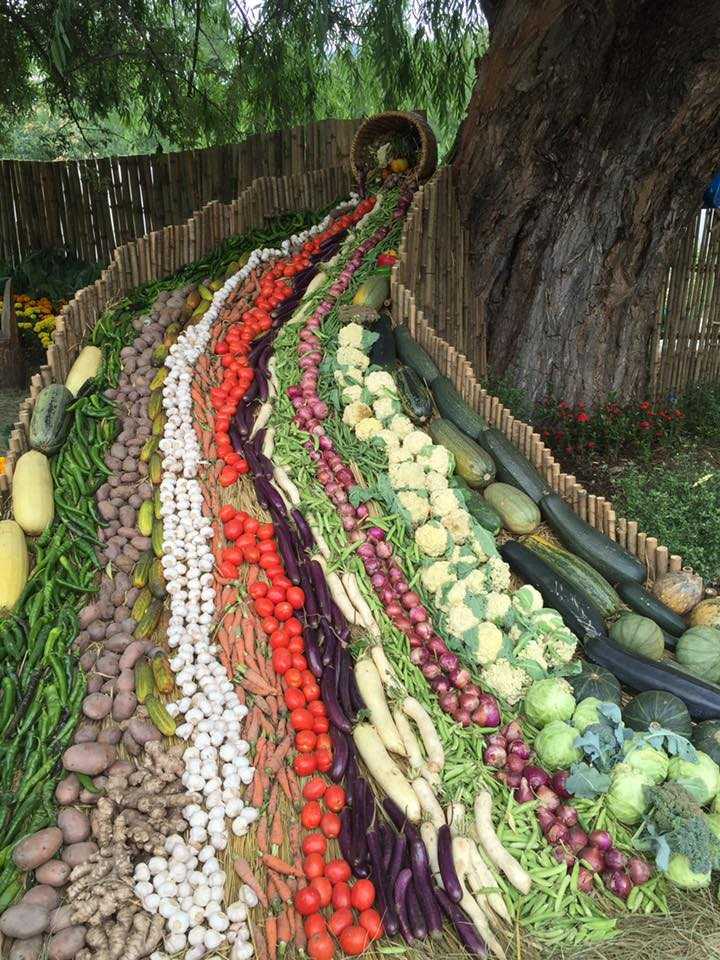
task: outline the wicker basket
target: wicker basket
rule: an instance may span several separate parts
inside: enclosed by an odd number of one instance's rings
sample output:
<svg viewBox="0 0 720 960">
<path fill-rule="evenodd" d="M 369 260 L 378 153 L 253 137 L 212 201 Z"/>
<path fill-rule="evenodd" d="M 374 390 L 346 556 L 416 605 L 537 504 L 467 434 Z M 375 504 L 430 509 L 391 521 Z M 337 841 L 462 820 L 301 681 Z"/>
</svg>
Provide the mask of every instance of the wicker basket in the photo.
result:
<svg viewBox="0 0 720 960">
<path fill-rule="evenodd" d="M 350 152 L 351 169 L 355 178 L 360 179 L 364 172 L 361 168 L 361 161 L 364 153 L 370 145 L 380 142 L 385 135 L 399 132 L 412 134 L 417 139 L 419 146 L 418 162 L 409 172 L 421 182 L 430 178 L 435 171 L 437 164 L 437 141 L 428 123 L 421 115 L 411 112 L 390 111 L 367 118 L 361 125 L 355 135 Z"/>
</svg>

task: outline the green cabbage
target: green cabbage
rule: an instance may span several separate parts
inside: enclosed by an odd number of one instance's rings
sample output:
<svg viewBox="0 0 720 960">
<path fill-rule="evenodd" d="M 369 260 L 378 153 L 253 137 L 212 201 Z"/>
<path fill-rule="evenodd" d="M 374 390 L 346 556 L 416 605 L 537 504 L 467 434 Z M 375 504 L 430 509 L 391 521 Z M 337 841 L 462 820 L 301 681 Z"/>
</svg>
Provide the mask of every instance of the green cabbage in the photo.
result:
<svg viewBox="0 0 720 960">
<path fill-rule="evenodd" d="M 602 701 L 594 697 L 587 697 L 578 704 L 572 719 L 572 724 L 576 729 L 582 733 L 586 728 L 592 724 L 600 723 L 604 720 L 599 713 L 598 709 Z"/>
<path fill-rule="evenodd" d="M 697 762 L 684 760 L 677 756 L 670 759 L 668 775 L 669 779 L 677 782 L 684 787 L 687 791 L 700 806 L 704 806 L 716 797 L 720 788 L 720 769 L 710 756 L 701 751 L 697 751 Z"/>
<path fill-rule="evenodd" d="M 581 750 L 574 745 L 579 733 L 575 728 L 560 720 L 554 720 L 549 723 L 541 730 L 536 739 L 534 745 L 541 766 L 550 771 L 567 768 L 581 759 Z"/>
<path fill-rule="evenodd" d="M 625 763 L 634 769 L 648 777 L 652 783 L 656 785 L 664 781 L 667 777 L 670 761 L 664 751 L 654 748 L 642 740 L 628 740 L 624 745 Z"/>
<path fill-rule="evenodd" d="M 703 873 L 696 873 L 691 870 L 688 858 L 682 854 L 674 854 L 671 858 L 666 872 L 666 876 L 679 887 L 692 890 L 707 887 L 711 881 L 711 872 Z"/>
<path fill-rule="evenodd" d="M 570 721 L 574 713 L 576 704 L 570 684 L 562 678 L 546 678 L 534 682 L 527 693 L 524 703 L 524 713 L 533 724 L 541 728 L 553 721 Z"/>
<path fill-rule="evenodd" d="M 625 763 L 614 766 L 610 787 L 606 796 L 606 804 L 608 812 L 623 824 L 632 825 L 639 823 L 650 806 L 650 801 L 646 795 L 645 787 L 651 785 L 652 781 L 646 776 Z"/>
</svg>

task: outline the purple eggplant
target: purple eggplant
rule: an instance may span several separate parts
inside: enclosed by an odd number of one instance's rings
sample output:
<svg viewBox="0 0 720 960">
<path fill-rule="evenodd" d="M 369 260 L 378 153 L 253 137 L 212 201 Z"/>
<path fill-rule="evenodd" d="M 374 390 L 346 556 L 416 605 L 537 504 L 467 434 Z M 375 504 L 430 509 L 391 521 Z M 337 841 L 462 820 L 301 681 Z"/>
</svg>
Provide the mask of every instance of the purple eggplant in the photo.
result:
<svg viewBox="0 0 720 960">
<path fill-rule="evenodd" d="M 438 831 L 438 840 L 437 844 L 440 873 L 444 889 L 451 901 L 458 904 L 464 894 L 454 866 L 452 851 L 452 835 L 448 824 L 443 824 Z"/>
<path fill-rule="evenodd" d="M 334 663 L 336 651 L 339 641 L 338 635 L 332 628 L 326 620 L 320 620 L 319 624 L 321 633 L 323 637 L 323 663 L 325 667 Z"/>
<path fill-rule="evenodd" d="M 331 725 L 330 734 L 333 748 L 332 755 L 333 756 L 332 765 L 328 773 L 331 780 L 335 783 L 339 783 L 345 774 L 350 754 L 350 747 L 348 737 L 341 731 Z"/>
<path fill-rule="evenodd" d="M 300 583 L 300 575 L 294 546 L 288 528 L 282 525 L 276 524 L 276 540 L 279 553 L 284 565 L 286 576 L 296 585 Z"/>
<path fill-rule="evenodd" d="M 369 787 L 363 778 L 358 777 L 353 798 L 351 822 L 352 828 L 351 856 L 349 862 L 355 876 L 367 876 L 366 862 L 368 853 L 367 848 L 366 833 L 369 825 L 366 820 L 365 816 L 366 806 L 364 800 Z"/>
<path fill-rule="evenodd" d="M 285 504 L 280 494 L 269 480 L 263 477 L 254 477 L 256 488 L 261 490 L 263 499 L 276 520 L 281 519 L 286 516 L 286 511 Z"/>
<path fill-rule="evenodd" d="M 409 844 L 411 865 L 413 872 L 413 884 L 429 934 L 434 938 L 441 936 L 442 924 L 441 913 L 434 895 L 432 876 L 426 847 L 416 827 L 407 822 L 405 829 Z"/>
<path fill-rule="evenodd" d="M 412 871 L 408 868 L 401 870 L 393 888 L 393 904 L 398 921 L 400 931 L 407 944 L 411 946 L 415 943 L 415 935 L 410 925 L 407 908 L 407 894 L 412 882 Z"/>
<path fill-rule="evenodd" d="M 392 857 L 394 847 L 395 835 L 387 823 L 381 822 L 378 827 L 381 848 L 382 852 L 383 866 L 384 871 L 388 871 Z"/>
<path fill-rule="evenodd" d="M 312 627 L 307 626 L 303 632 L 305 645 L 305 656 L 307 660 L 309 669 L 318 680 L 322 677 L 323 669 L 322 657 L 318 640 L 317 629 Z"/>
<path fill-rule="evenodd" d="M 406 857 L 408 845 L 406 837 L 402 834 L 398 834 L 394 840 L 392 854 L 388 870 L 388 876 L 391 884 L 393 887 L 400 872 L 406 864 Z"/>
<path fill-rule="evenodd" d="M 349 755 L 345 773 L 345 780 L 344 784 L 346 792 L 346 797 L 348 805 L 352 807 L 355 798 L 356 786 L 359 777 L 356 757 L 353 749 Z"/>
<path fill-rule="evenodd" d="M 451 901 L 444 891 L 436 888 L 435 895 L 448 920 L 452 923 L 461 941 L 470 955 L 474 956 L 485 957 L 488 952 L 487 945 L 478 932 L 474 924 L 460 907 Z"/>
<path fill-rule="evenodd" d="M 365 709 L 366 707 L 359 690 L 354 672 L 355 671 L 350 670 L 349 690 L 349 694 L 353 717 L 360 711 Z"/>
<path fill-rule="evenodd" d="M 228 431 L 229 436 L 234 452 L 243 455 L 244 445 L 244 440 L 235 422 L 231 421 Z"/>
<path fill-rule="evenodd" d="M 262 477 L 267 480 L 272 479 L 272 469 L 268 470 L 261 462 L 250 444 L 246 444 L 244 452 L 251 474 L 255 477 Z"/>
<path fill-rule="evenodd" d="M 301 512 L 297 509 L 292 509 L 291 514 L 292 518 L 297 528 L 300 540 L 304 549 L 308 551 L 312 550 L 315 544 L 315 540 L 309 525 Z"/>
<path fill-rule="evenodd" d="M 333 625 L 339 633 L 348 629 L 348 624 L 342 612 L 333 599 L 330 599 L 329 609 L 330 613 L 331 621 Z"/>
<path fill-rule="evenodd" d="M 311 560 L 308 564 L 317 601 L 320 614 L 323 618 L 331 619 L 331 606 L 332 602 L 323 569 L 317 560 Z"/>
<path fill-rule="evenodd" d="M 406 887 L 406 905 L 408 922 L 411 930 L 415 938 L 421 940 L 426 940 L 428 933 L 428 927 L 417 891 L 416 880 L 414 876 L 412 882 Z"/>
<path fill-rule="evenodd" d="M 383 800 L 383 807 L 388 816 L 393 823 L 397 830 L 401 832 L 407 822 L 407 817 L 395 801 L 388 797 Z"/>
<path fill-rule="evenodd" d="M 336 681 L 337 685 L 336 690 L 339 702 L 345 715 L 351 721 L 355 719 L 356 712 L 353 708 L 350 696 L 350 678 L 353 672 L 352 662 L 345 648 L 338 646 L 335 661 Z"/>
<path fill-rule="evenodd" d="M 326 708 L 328 717 L 330 724 L 335 726 L 344 733 L 349 734 L 352 730 L 352 725 L 344 713 L 338 701 L 336 693 L 336 680 L 334 667 L 328 666 L 324 671 L 321 680 L 321 686 L 322 698 Z"/>
<path fill-rule="evenodd" d="M 349 864 L 352 854 L 352 850 L 351 846 L 352 840 L 352 835 L 351 812 L 346 806 L 340 814 L 341 827 L 338 837 L 338 844 L 343 857 Z"/>
<path fill-rule="evenodd" d="M 371 866 L 371 871 L 370 875 L 375 887 L 376 895 L 376 902 L 375 906 L 381 916 L 385 930 L 390 936 L 395 936 L 400 929 L 391 894 L 391 888 L 387 886 L 387 873 L 381 850 L 380 836 L 377 830 L 370 830 L 367 836 L 367 843 Z"/>
</svg>

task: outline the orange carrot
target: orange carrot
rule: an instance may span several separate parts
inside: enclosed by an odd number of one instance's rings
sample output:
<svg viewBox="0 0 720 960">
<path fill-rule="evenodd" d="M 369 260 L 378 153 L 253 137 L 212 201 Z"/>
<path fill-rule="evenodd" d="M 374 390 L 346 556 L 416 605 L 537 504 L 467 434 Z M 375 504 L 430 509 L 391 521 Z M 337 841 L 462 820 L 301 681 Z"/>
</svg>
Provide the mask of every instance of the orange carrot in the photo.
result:
<svg viewBox="0 0 720 960">
<path fill-rule="evenodd" d="M 250 743 L 253 743 L 256 739 L 258 734 L 261 714 L 257 705 L 254 705 L 250 715 L 249 720 L 243 734 L 245 739 Z"/>
<path fill-rule="evenodd" d="M 237 857 L 233 863 L 233 867 L 236 873 L 242 882 L 248 885 L 255 893 L 260 903 L 266 908 L 268 907 L 268 900 L 260 884 L 255 877 L 247 861 L 241 857 Z"/>
<path fill-rule="evenodd" d="M 252 785 L 251 800 L 251 805 L 258 809 L 262 804 L 264 796 L 268 789 L 269 785 L 269 778 L 262 771 L 258 769 L 255 774 Z"/>
<path fill-rule="evenodd" d="M 277 960 L 278 927 L 276 918 L 273 916 L 267 916 L 265 923 L 265 928 L 268 950 L 268 954 L 269 960 Z"/>
<path fill-rule="evenodd" d="M 294 933 L 295 937 L 295 942 L 299 951 L 304 951 L 307 945 L 307 938 L 304 929 L 303 923 L 298 920 L 295 924 L 295 929 Z"/>
<path fill-rule="evenodd" d="M 262 859 L 263 863 L 270 869 L 278 873 L 290 876 L 302 877 L 303 874 L 301 869 L 288 863 L 276 855 L 268 854 L 263 854 Z"/>
<path fill-rule="evenodd" d="M 277 774 L 278 781 L 283 792 L 287 798 L 292 803 L 294 803 L 293 796 L 289 784 L 288 776 L 285 768 L 281 766 Z"/>
<path fill-rule="evenodd" d="M 272 773 L 277 773 L 291 747 L 293 740 L 292 736 L 288 734 L 280 743 L 276 748 L 266 767 L 267 772 Z"/>
<path fill-rule="evenodd" d="M 278 894 L 283 901 L 287 903 L 291 903 L 293 899 L 293 892 L 290 887 L 281 877 L 276 874 L 272 879 Z"/>
<path fill-rule="evenodd" d="M 260 851 L 264 853 L 268 853 L 268 827 L 267 816 L 263 815 L 259 819 L 255 837 L 257 846 Z"/>
<path fill-rule="evenodd" d="M 279 942 L 285 944 L 289 943 L 291 939 L 291 935 L 290 924 L 287 909 L 279 915 L 277 919 L 277 937 Z"/>
<path fill-rule="evenodd" d="M 289 830 L 289 838 L 291 850 L 296 853 L 300 853 L 300 831 L 298 823 L 293 823 Z"/>
<path fill-rule="evenodd" d="M 265 939 L 260 929 L 259 925 L 255 924 L 253 927 L 253 937 L 255 948 L 255 953 L 257 960 L 269 960 L 267 947 Z"/>
<path fill-rule="evenodd" d="M 277 697 L 268 694 L 267 701 L 268 705 L 270 709 L 271 717 L 273 723 L 277 724 L 279 715 L 278 706 L 278 702 Z"/>
<path fill-rule="evenodd" d="M 254 622 L 249 618 L 243 618 L 241 622 L 244 643 L 249 652 L 251 652 L 253 656 L 257 658 L 256 647 L 256 635 Z"/>
<path fill-rule="evenodd" d="M 272 821 L 272 824 L 270 836 L 270 841 L 274 848 L 281 845 L 283 841 L 283 833 L 282 822 L 280 816 L 279 811 L 275 811 Z"/>
</svg>

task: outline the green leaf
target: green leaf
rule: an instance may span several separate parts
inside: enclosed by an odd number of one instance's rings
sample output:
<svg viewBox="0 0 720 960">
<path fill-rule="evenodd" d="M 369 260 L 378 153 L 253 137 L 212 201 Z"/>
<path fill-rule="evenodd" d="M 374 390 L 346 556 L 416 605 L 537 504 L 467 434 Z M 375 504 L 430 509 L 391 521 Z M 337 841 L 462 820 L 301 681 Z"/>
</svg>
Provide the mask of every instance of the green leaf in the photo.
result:
<svg viewBox="0 0 720 960">
<path fill-rule="evenodd" d="M 534 680 L 542 679 L 547 676 L 546 670 L 539 664 L 535 660 L 522 658 L 517 658 L 514 662 L 516 666 L 520 667 L 522 669 Z"/>
<path fill-rule="evenodd" d="M 608 774 L 600 772 L 588 764 L 580 761 L 571 767 L 571 773 L 566 782 L 565 787 L 568 792 L 578 798 L 585 799 L 592 799 L 607 792 L 611 779 Z"/>
<path fill-rule="evenodd" d="M 698 762 L 697 751 L 688 739 L 668 729 L 661 729 L 635 735 L 633 741 L 642 741 L 659 750 L 664 750 L 671 756 L 678 756 L 682 759 L 693 763 Z"/>
<path fill-rule="evenodd" d="M 374 494 L 370 489 L 361 487 L 362 486 L 355 484 L 350 490 L 348 494 L 348 499 L 352 506 L 357 507 L 362 504 L 374 499 Z"/>
</svg>

